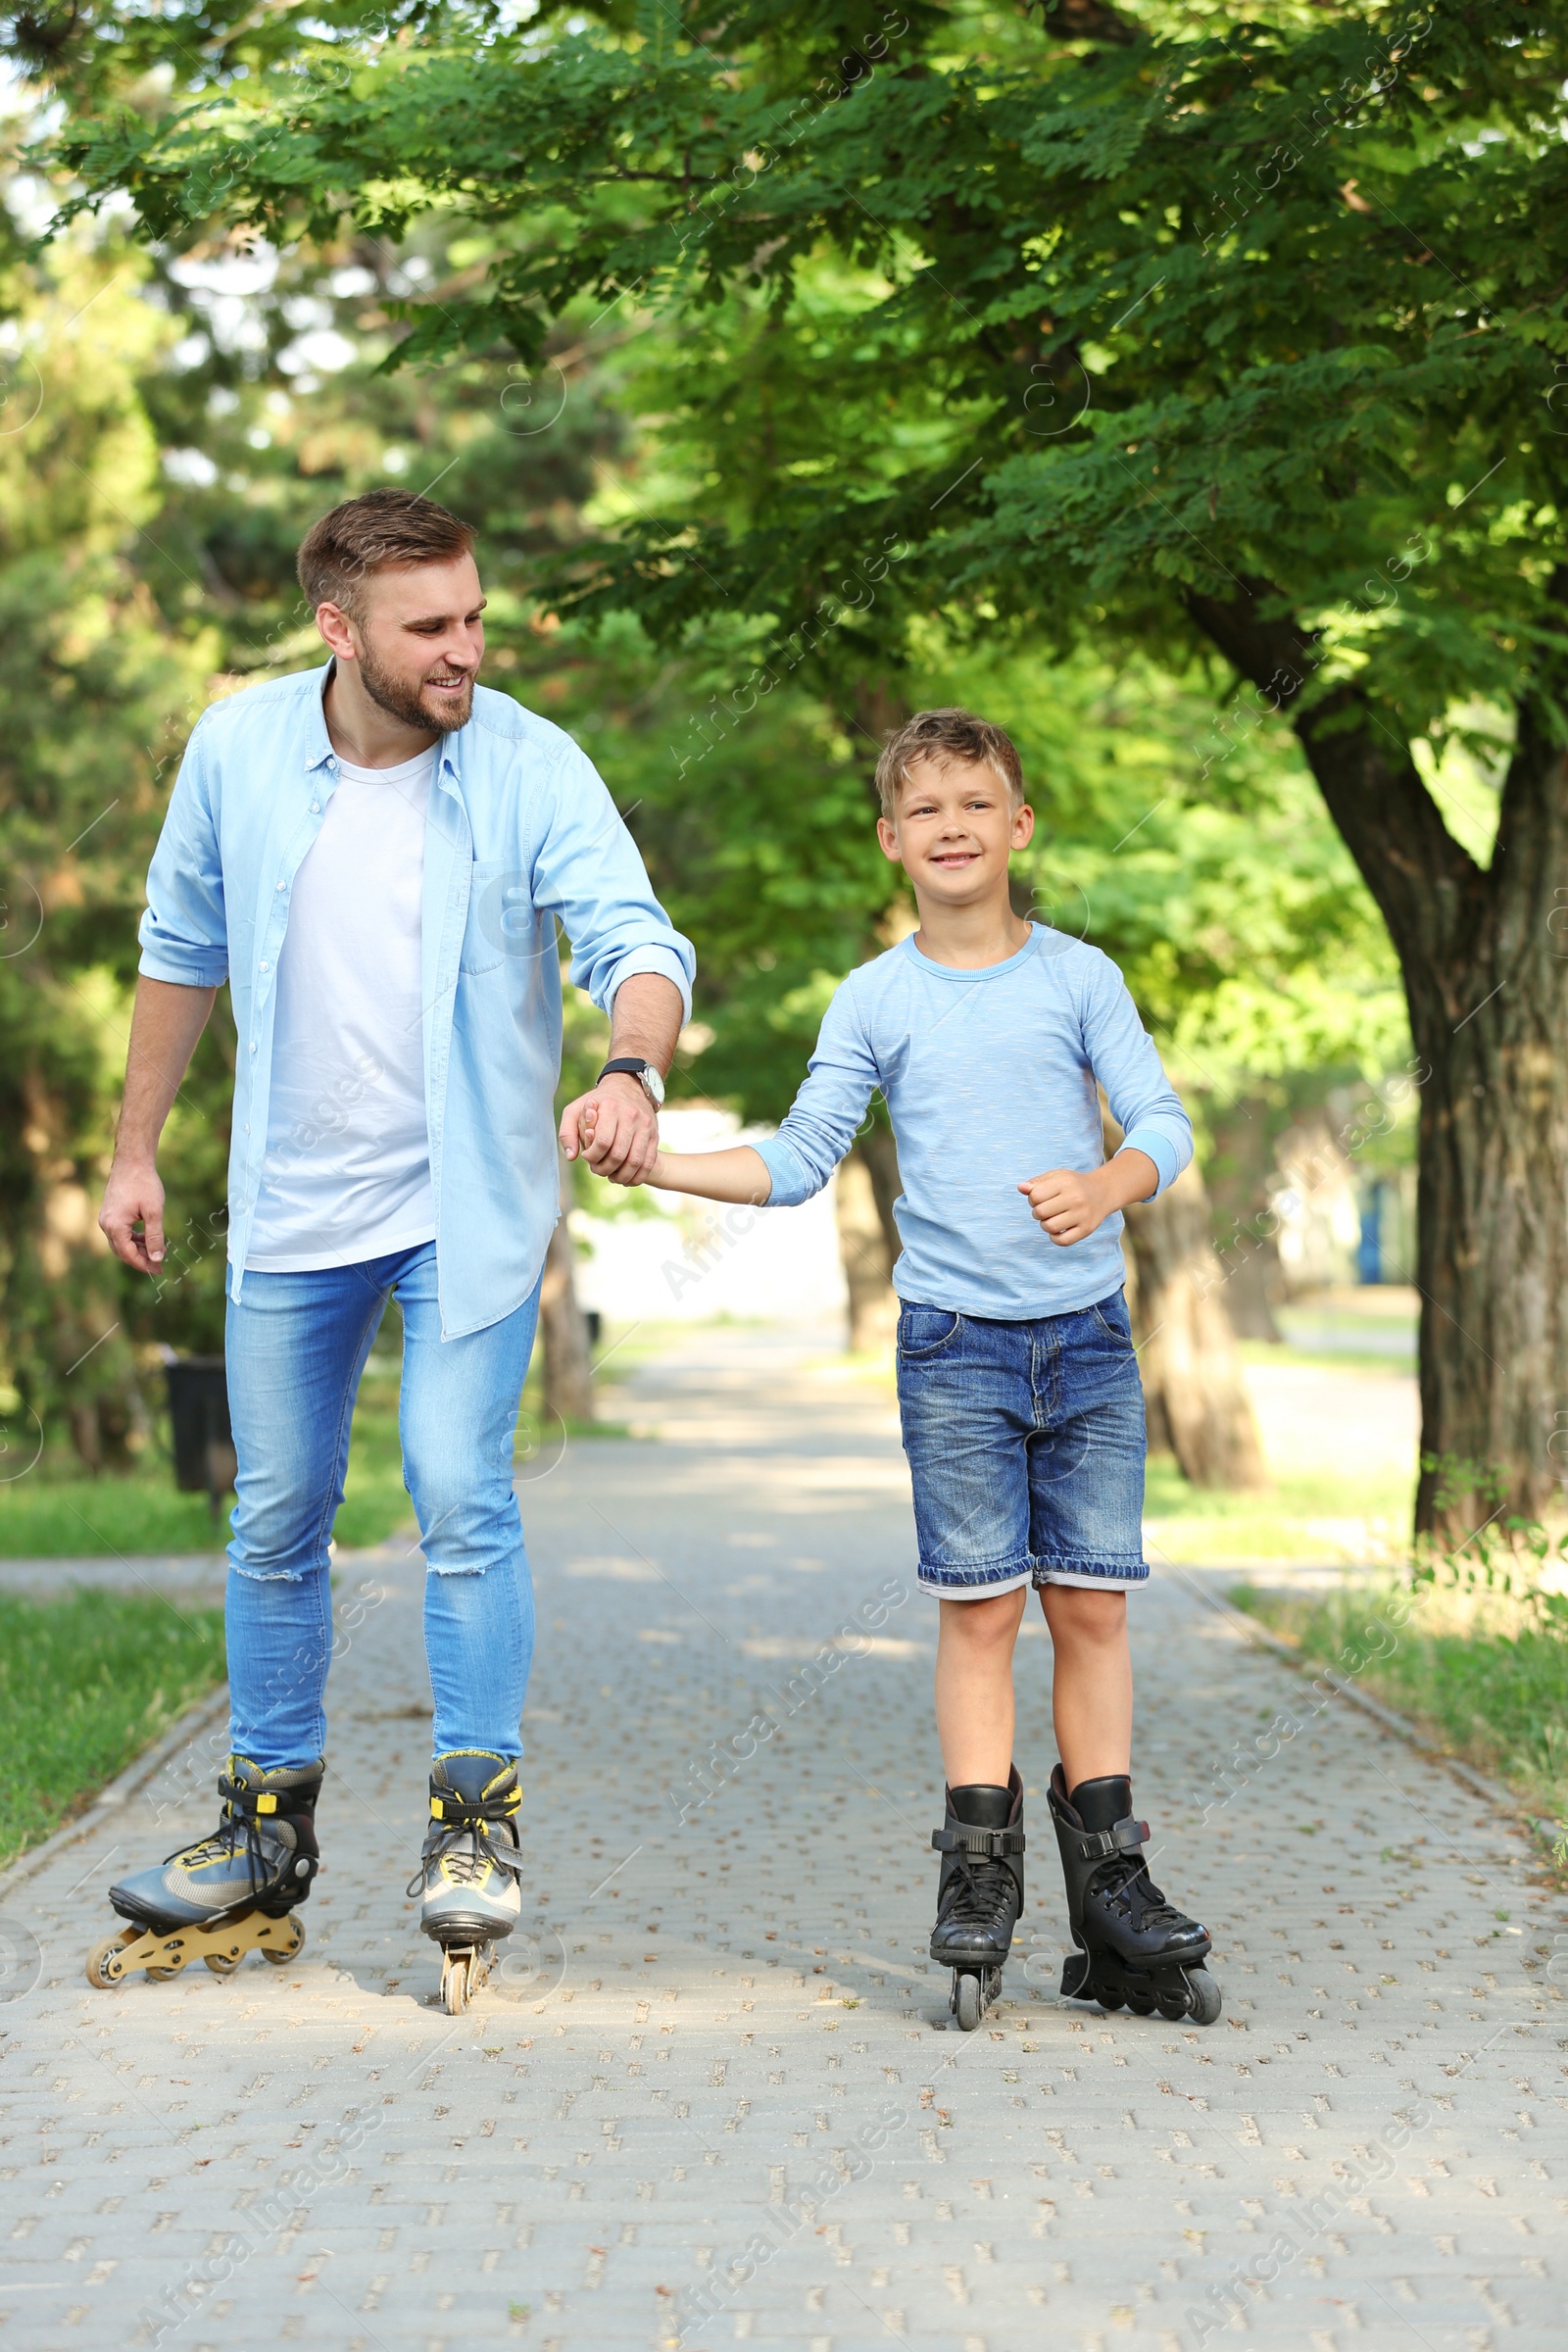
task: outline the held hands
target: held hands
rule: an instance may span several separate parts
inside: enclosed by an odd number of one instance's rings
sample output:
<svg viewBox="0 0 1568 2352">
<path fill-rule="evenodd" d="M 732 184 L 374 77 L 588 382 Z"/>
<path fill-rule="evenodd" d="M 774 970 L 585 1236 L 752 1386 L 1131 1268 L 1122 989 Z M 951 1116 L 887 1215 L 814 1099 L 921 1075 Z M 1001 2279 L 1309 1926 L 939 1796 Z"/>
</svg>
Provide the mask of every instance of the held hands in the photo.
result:
<svg viewBox="0 0 1568 2352">
<path fill-rule="evenodd" d="M 560 1124 L 560 1141 L 568 1160 L 585 1155 L 593 1173 L 629 1188 L 649 1181 L 660 1150 L 657 1115 L 639 1081 L 625 1073 L 612 1073 L 591 1092 L 568 1104 Z"/>
<path fill-rule="evenodd" d="M 1053 1242 L 1064 1248 L 1091 1236 L 1111 1212 L 1152 1196 L 1158 1187 L 1159 1174 L 1152 1160 L 1141 1151 L 1127 1149 L 1096 1170 L 1086 1171 L 1058 1168 L 1019 1184 L 1017 1189 L 1028 1198 L 1033 1215 Z"/>
</svg>

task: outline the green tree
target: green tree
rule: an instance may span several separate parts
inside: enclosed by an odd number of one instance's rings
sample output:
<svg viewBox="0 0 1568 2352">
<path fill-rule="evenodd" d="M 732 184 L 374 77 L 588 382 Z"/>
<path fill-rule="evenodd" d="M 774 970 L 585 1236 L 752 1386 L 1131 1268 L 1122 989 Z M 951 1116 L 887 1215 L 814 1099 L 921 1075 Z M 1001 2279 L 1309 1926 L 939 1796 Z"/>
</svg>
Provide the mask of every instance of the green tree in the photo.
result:
<svg viewBox="0 0 1568 2352">
<path fill-rule="evenodd" d="M 0 1366 L 7 1390 L 5 1475 L 17 1476 L 63 1422 L 89 1466 L 123 1463 L 145 1423 L 134 1343 L 146 1338 L 145 1300 L 124 1282 L 94 1222 L 123 1048 L 142 871 L 164 800 L 158 779 L 199 699 L 217 648 L 210 632 L 173 638 L 124 552 L 158 503 L 158 453 L 136 391 L 136 375 L 168 338 L 168 322 L 136 296 L 137 257 L 89 254 L 75 242 L 55 247 L 43 271 L 12 268 L 0 292 L 11 332 L 0 432 L 0 703 L 6 721 L 0 763 L 0 838 L 4 845 L 4 926 L 0 956 Z M 177 1193 L 195 1192 L 207 1216 L 222 1205 L 222 1179 L 205 1124 L 176 1115 L 172 1154 Z M 216 1285 L 220 1250 L 205 1224 L 197 1249 L 185 1234 L 169 1281 L 198 1263 L 206 1270 L 168 1317 L 170 1336 L 181 1336 L 179 1308 Z M 222 1059 L 220 1039 L 204 1046 L 205 1062 Z"/>
<path fill-rule="evenodd" d="M 1227 699 L 1207 776 L 1223 797 L 1231 743 L 1253 728 L 1290 728 L 1391 932 L 1421 1067 L 1421 1382 L 1428 1451 L 1502 1465 L 1521 1508 L 1544 1508 L 1557 1483 L 1549 1444 L 1568 1390 L 1568 1067 L 1561 1053 L 1568 870 L 1561 499 L 1568 366 L 1564 11 L 1557 0 L 1194 15 L 1163 0 L 817 11 L 760 1 L 729 11 L 550 11 L 514 32 L 459 11 L 416 39 L 297 42 L 287 69 L 214 87 L 194 111 L 106 113 L 69 145 L 91 193 L 128 192 L 149 235 L 185 234 L 192 189 L 224 172 L 216 218 L 282 240 L 358 223 L 396 236 L 424 210 L 464 214 L 495 239 L 491 267 L 409 310 L 409 350 L 434 354 L 505 333 L 528 362 L 571 306 L 644 303 L 679 318 L 686 382 L 670 399 L 680 428 L 716 459 L 677 510 L 622 525 L 588 588 L 599 610 L 632 609 L 667 644 L 719 610 L 770 631 L 774 660 L 884 685 L 907 669 L 910 620 L 1154 653 L 1179 668 L 1211 658 Z M 1471 1506 L 1426 1480 L 1417 1518 L 1457 1527 Z M 1472 755 L 1475 807 L 1461 810 L 1452 762 Z"/>
</svg>

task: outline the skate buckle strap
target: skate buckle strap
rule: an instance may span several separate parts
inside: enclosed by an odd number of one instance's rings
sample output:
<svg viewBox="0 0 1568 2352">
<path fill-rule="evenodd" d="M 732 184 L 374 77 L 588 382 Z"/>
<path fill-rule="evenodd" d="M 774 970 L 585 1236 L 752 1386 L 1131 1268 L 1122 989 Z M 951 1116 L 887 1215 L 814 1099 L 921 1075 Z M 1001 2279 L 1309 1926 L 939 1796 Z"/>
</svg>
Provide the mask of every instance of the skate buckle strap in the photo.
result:
<svg viewBox="0 0 1568 2352">
<path fill-rule="evenodd" d="M 934 1849 L 944 1853 L 960 1852 L 992 1859 L 999 1859 L 1025 1852 L 1025 1834 L 1019 1829 L 990 1829 L 961 1825 L 951 1825 L 932 1833 L 931 1842 Z"/>
<path fill-rule="evenodd" d="M 1072 1834 L 1082 1860 L 1098 1860 L 1119 1853 L 1134 1851 L 1150 1838 L 1149 1824 L 1129 1816 L 1116 1824 L 1108 1831 L 1077 1831 Z"/>
<path fill-rule="evenodd" d="M 511 1789 L 494 1798 L 466 1799 L 454 1790 L 432 1791 L 429 1801 L 431 1819 L 458 1828 L 474 1828 L 487 1821 L 510 1819 L 520 1810 L 521 1788 L 514 1783 Z"/>
<path fill-rule="evenodd" d="M 295 1787 L 282 1788 L 259 1787 L 226 1769 L 218 1775 L 218 1789 L 223 1801 L 225 1817 L 234 1820 L 254 1821 L 258 1817 L 279 1817 L 285 1819 L 312 1812 L 320 1787 L 318 1776 L 301 1782 Z"/>
<path fill-rule="evenodd" d="M 253 1821 L 258 1815 L 273 1815 L 280 1811 L 278 1793 L 271 1790 L 255 1790 L 225 1774 L 220 1774 L 218 1784 L 226 1817 L 233 1820 Z"/>
</svg>

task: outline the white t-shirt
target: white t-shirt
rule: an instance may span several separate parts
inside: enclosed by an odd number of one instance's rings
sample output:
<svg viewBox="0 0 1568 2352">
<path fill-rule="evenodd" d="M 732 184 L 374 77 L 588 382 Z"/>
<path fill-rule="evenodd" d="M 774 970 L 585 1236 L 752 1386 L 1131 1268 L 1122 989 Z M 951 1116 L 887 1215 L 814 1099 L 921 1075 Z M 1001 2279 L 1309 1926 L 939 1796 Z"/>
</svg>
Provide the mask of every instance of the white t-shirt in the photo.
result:
<svg viewBox="0 0 1568 2352">
<path fill-rule="evenodd" d="M 246 1260 L 246 1271 L 296 1272 L 359 1262 L 429 1242 L 435 1235 L 425 1104 L 421 1006 L 421 901 L 426 808 L 439 752 L 436 747 L 396 767 L 369 769 L 343 762 L 318 835 L 297 872 L 278 969 L 267 1155 Z"/>
</svg>

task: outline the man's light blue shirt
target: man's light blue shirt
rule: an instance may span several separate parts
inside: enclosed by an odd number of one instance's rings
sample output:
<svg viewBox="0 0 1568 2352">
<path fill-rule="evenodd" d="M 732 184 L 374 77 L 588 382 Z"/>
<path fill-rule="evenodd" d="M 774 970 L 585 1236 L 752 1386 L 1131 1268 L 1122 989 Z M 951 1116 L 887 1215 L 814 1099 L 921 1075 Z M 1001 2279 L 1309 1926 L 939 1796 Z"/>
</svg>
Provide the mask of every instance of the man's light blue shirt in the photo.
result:
<svg viewBox="0 0 1568 2352">
<path fill-rule="evenodd" d="M 894 1209 L 904 1249 L 892 1276 L 900 1298 L 988 1320 L 1027 1320 L 1080 1310 L 1113 1296 L 1124 1280 L 1118 1212 L 1084 1241 L 1062 1248 L 1048 1238 L 1016 1185 L 1054 1168 L 1096 1169 L 1105 1158 L 1097 1080 L 1124 1133 L 1124 1146 L 1147 1152 L 1164 1190 L 1192 1159 L 1193 1130 L 1114 963 L 1100 951 L 1036 923 L 1026 946 L 1002 963 L 976 970 L 939 965 L 907 940 L 846 978 L 829 1004 L 806 1080 L 777 1136 L 756 1146 L 770 1171 L 772 1205 L 796 1204 L 819 1191 L 854 1141 L 875 1089 L 885 1096 L 897 1142 L 902 1191 Z"/>
<path fill-rule="evenodd" d="M 442 739 L 426 822 L 421 909 L 422 1025 L 426 1103 L 443 1337 L 458 1338 L 501 1320 L 532 1293 L 560 1208 L 554 1107 L 563 1038 L 557 918 L 572 944 L 570 979 L 608 1012 L 620 984 L 635 973 L 658 973 L 677 985 L 688 1016 L 696 956 L 654 898 L 639 853 L 593 765 L 568 735 L 501 693 L 478 687 L 468 724 Z M 229 984 L 239 1045 L 229 1165 L 228 1250 L 232 1295 L 238 1298 L 267 1145 L 277 971 L 294 879 L 318 830 L 339 774 L 321 707 L 329 666 L 250 688 L 210 708 L 192 733 L 149 873 L 139 971 L 156 980 L 196 987 Z"/>
</svg>

